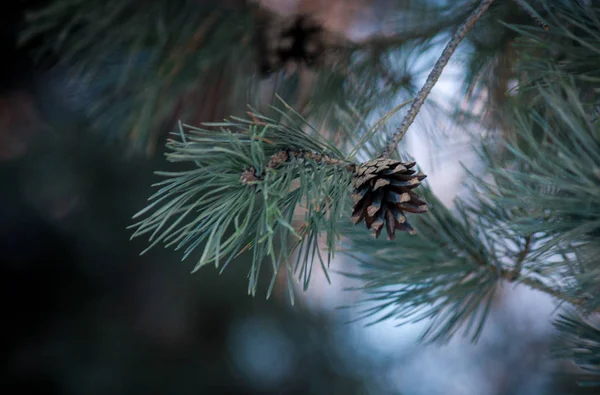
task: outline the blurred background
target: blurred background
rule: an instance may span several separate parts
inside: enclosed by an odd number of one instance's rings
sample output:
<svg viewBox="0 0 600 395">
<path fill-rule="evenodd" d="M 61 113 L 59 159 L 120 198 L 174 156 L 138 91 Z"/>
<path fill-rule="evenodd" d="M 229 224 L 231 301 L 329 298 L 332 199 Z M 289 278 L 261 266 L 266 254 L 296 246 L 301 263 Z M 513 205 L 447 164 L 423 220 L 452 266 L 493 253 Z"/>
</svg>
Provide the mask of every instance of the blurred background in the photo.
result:
<svg viewBox="0 0 600 395">
<path fill-rule="evenodd" d="M 418 345 L 417 340 L 423 325 L 395 327 L 393 320 L 366 327 L 363 321 L 349 323 L 357 312 L 337 309 L 340 305 L 350 305 L 357 295 L 343 290 L 348 281 L 333 273 L 331 286 L 318 276 L 307 294 L 298 293 L 295 307 L 283 291 L 266 301 L 263 294 L 251 299 L 246 293 L 247 266 L 240 260 L 221 275 L 208 266 L 192 276 L 190 263 L 180 263 L 180 255 L 159 248 L 140 258 L 145 240 L 129 241 L 131 216 L 143 207 L 156 179 L 152 171 L 166 166 L 160 151 L 149 157 L 130 155 L 119 143 L 109 143 L 92 132 L 65 85 L 62 70 L 32 63 L 26 48 L 17 49 L 15 43 L 24 8 L 35 2 L 4 2 L 0 7 L 0 45 L 3 57 L 0 66 L 0 316 L 2 322 L 0 392 L 4 394 L 281 394 L 455 394 L 459 395 L 542 394 L 562 393 L 554 372 L 559 368 L 547 358 L 553 334 L 549 319 L 556 306 L 544 296 L 524 289 L 508 287 L 500 293 L 481 340 L 475 345 L 459 337 L 446 345 Z M 431 155 L 431 145 L 424 139 L 409 142 L 421 163 L 435 163 L 429 182 L 446 204 L 451 204 L 463 173 L 454 155 L 440 150 Z M 282 12 L 299 6 L 318 13 L 336 30 L 362 30 L 365 22 L 356 18 L 365 10 L 361 1 L 306 1 L 299 4 L 274 0 L 267 5 Z M 457 95 L 457 88 L 447 74 L 461 70 L 454 64 L 436 89 L 437 97 Z M 334 263 L 335 269 L 351 268 L 353 264 L 340 257 Z M 463 161 L 472 160 L 468 150 L 460 154 Z"/>
</svg>

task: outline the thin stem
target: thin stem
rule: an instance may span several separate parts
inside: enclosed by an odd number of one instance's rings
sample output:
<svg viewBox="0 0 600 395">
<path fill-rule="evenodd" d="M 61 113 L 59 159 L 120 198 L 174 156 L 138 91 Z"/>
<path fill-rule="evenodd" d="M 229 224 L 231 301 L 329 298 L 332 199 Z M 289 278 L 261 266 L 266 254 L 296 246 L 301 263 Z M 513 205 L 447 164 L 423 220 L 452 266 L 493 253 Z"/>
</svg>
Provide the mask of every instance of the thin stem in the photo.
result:
<svg viewBox="0 0 600 395">
<path fill-rule="evenodd" d="M 524 246 L 519 254 L 512 273 L 515 279 L 519 277 L 522 269 L 523 264 L 525 260 L 531 249 L 532 235 L 526 235 L 525 240 Z"/>
<path fill-rule="evenodd" d="M 522 0 L 514 0 L 516 4 L 536 22 L 539 26 L 545 30 L 548 30 L 548 25 L 543 21 L 540 18 L 532 9 L 529 5 Z"/>
<path fill-rule="evenodd" d="M 430 92 L 438 80 L 444 68 L 460 43 L 473 26 L 481 17 L 493 2 L 495 0 L 482 0 L 478 7 L 472 13 L 456 32 L 446 46 L 433 68 L 424 85 L 418 93 L 403 121 L 388 143 L 384 156 L 388 157 L 391 156 L 413 122 Z"/>
<path fill-rule="evenodd" d="M 531 278 L 527 278 L 515 279 L 512 272 L 506 272 L 506 276 L 505 279 L 511 282 L 517 282 L 524 285 L 528 286 L 529 288 L 537 290 L 551 296 L 555 298 L 571 304 L 577 307 L 581 307 L 586 301 L 583 299 L 572 297 L 565 295 L 559 290 L 553 288 L 549 286 L 538 280 Z"/>
<path fill-rule="evenodd" d="M 356 166 L 354 163 L 334 158 L 331 157 L 325 154 L 318 153 L 302 150 L 282 150 L 272 155 L 267 165 L 267 168 L 276 169 L 293 158 L 302 160 L 307 159 L 323 164 L 335 166 L 342 166 L 348 171 L 353 172 Z"/>
<path fill-rule="evenodd" d="M 585 304 L 586 300 L 582 298 L 571 297 L 535 278 L 521 276 L 521 271 L 523 263 L 531 250 L 532 236 L 529 235 L 525 237 L 525 244 L 523 249 L 519 254 L 516 260 L 514 270 L 508 270 L 501 268 L 499 271 L 497 266 L 489 264 L 484 258 L 478 255 L 472 254 L 470 257 L 482 267 L 492 272 L 501 279 L 511 283 L 518 283 L 526 286 L 530 288 L 544 293 L 557 299 L 571 304 L 577 307 L 581 307 Z"/>
</svg>

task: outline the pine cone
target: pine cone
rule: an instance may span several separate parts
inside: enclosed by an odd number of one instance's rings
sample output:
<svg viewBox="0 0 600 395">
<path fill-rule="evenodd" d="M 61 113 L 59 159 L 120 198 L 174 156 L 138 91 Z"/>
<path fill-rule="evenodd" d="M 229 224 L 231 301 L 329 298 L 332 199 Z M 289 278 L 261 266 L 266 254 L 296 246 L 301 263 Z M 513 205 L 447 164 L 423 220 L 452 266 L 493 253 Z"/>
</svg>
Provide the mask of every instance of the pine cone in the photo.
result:
<svg viewBox="0 0 600 395">
<path fill-rule="evenodd" d="M 428 210 L 427 204 L 413 191 L 427 175 L 410 170 L 415 166 L 416 162 L 403 162 L 387 158 L 378 158 L 362 164 L 357 167 L 352 179 L 354 208 L 352 215 L 353 223 L 357 224 L 365 220 L 366 226 L 371 232 L 374 237 L 378 238 L 385 223 L 389 241 L 394 239 L 396 230 L 406 231 L 412 234 L 416 233 L 414 229 L 408 222 L 403 212 L 422 213 Z"/>
<path fill-rule="evenodd" d="M 320 57 L 324 50 L 323 28 L 319 24 L 309 17 L 304 15 L 300 15 L 289 18 L 278 20 L 270 20 L 266 22 L 266 26 L 263 26 L 259 32 L 259 52 L 261 65 L 260 67 L 262 75 L 268 75 L 269 73 L 277 71 L 286 65 L 292 63 L 297 65 L 302 63 L 309 66 L 313 66 L 318 63 Z"/>
</svg>

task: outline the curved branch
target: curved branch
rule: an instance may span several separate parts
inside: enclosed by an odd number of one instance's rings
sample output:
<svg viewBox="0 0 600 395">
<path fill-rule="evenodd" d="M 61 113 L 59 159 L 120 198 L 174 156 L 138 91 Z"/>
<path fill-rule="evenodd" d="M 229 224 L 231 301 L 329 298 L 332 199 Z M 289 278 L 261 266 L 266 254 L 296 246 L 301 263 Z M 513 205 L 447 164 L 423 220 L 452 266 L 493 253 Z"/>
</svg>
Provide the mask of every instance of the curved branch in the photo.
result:
<svg viewBox="0 0 600 395">
<path fill-rule="evenodd" d="M 493 2 L 495 0 L 482 0 L 479 6 L 475 9 L 464 23 L 459 28 L 448 43 L 430 73 L 424 85 L 418 93 L 402 123 L 391 138 L 383 155 L 387 157 L 391 156 L 399 143 L 416 117 L 431 90 L 438 80 L 444 68 L 460 43 L 464 38 L 468 32 L 481 17 Z"/>
</svg>

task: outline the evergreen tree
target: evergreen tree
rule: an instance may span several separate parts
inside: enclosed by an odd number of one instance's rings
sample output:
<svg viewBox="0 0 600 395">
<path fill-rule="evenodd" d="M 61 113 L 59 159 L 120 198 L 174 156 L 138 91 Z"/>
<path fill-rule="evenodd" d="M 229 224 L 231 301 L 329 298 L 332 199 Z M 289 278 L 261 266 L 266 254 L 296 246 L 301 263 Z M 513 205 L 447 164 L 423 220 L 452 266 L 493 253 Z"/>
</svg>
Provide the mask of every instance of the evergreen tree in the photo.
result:
<svg viewBox="0 0 600 395">
<path fill-rule="evenodd" d="M 195 270 L 209 264 L 223 270 L 244 252 L 252 255 L 248 292 L 256 295 L 259 276 L 271 270 L 270 295 L 280 275 L 287 278 L 293 301 L 292 282 L 297 277 L 307 289 L 316 264 L 326 275 L 335 250 L 354 258 L 358 269 L 347 275 L 360 281 L 369 320 L 429 321 L 423 340 L 446 341 L 461 331 L 478 340 L 496 291 L 502 283 L 519 283 L 555 297 L 563 310 L 555 324 L 560 334 L 555 346 L 556 356 L 574 361 L 583 373 L 575 379 L 581 386 L 600 385 L 600 325 L 596 324 L 600 303 L 600 131 L 598 122 L 600 46 L 600 5 L 582 0 L 440 2 L 436 1 L 403 1 L 388 5 L 383 29 L 359 41 L 331 31 L 310 16 L 283 17 L 252 2 L 149 1 L 52 0 L 48 6 L 32 13 L 22 41 L 43 38 L 46 46 L 39 56 L 51 56 L 79 70 L 77 82 L 90 77 L 98 90 L 84 107 L 95 122 L 97 130 L 152 151 L 164 131 L 171 131 L 181 119 L 173 138 L 167 139 L 167 160 L 179 164 L 177 171 L 158 172 L 163 178 L 149 205 L 135 216 L 134 236 L 148 236 L 149 248 L 161 244 L 183 251 L 183 259 L 196 259 Z M 472 173 L 465 192 L 449 210 L 434 195 L 408 154 L 397 148 L 423 108 L 442 110 L 442 104 L 425 100 L 458 46 L 467 47 L 465 91 L 469 106 L 449 111 L 457 123 L 485 125 L 487 131 L 477 147 L 486 171 Z M 448 42 L 419 90 L 412 68 L 415 57 L 436 47 L 441 39 Z M 206 108 L 203 121 L 190 117 L 196 107 Z M 404 110 L 404 117 L 396 130 L 386 127 Z"/>
</svg>

